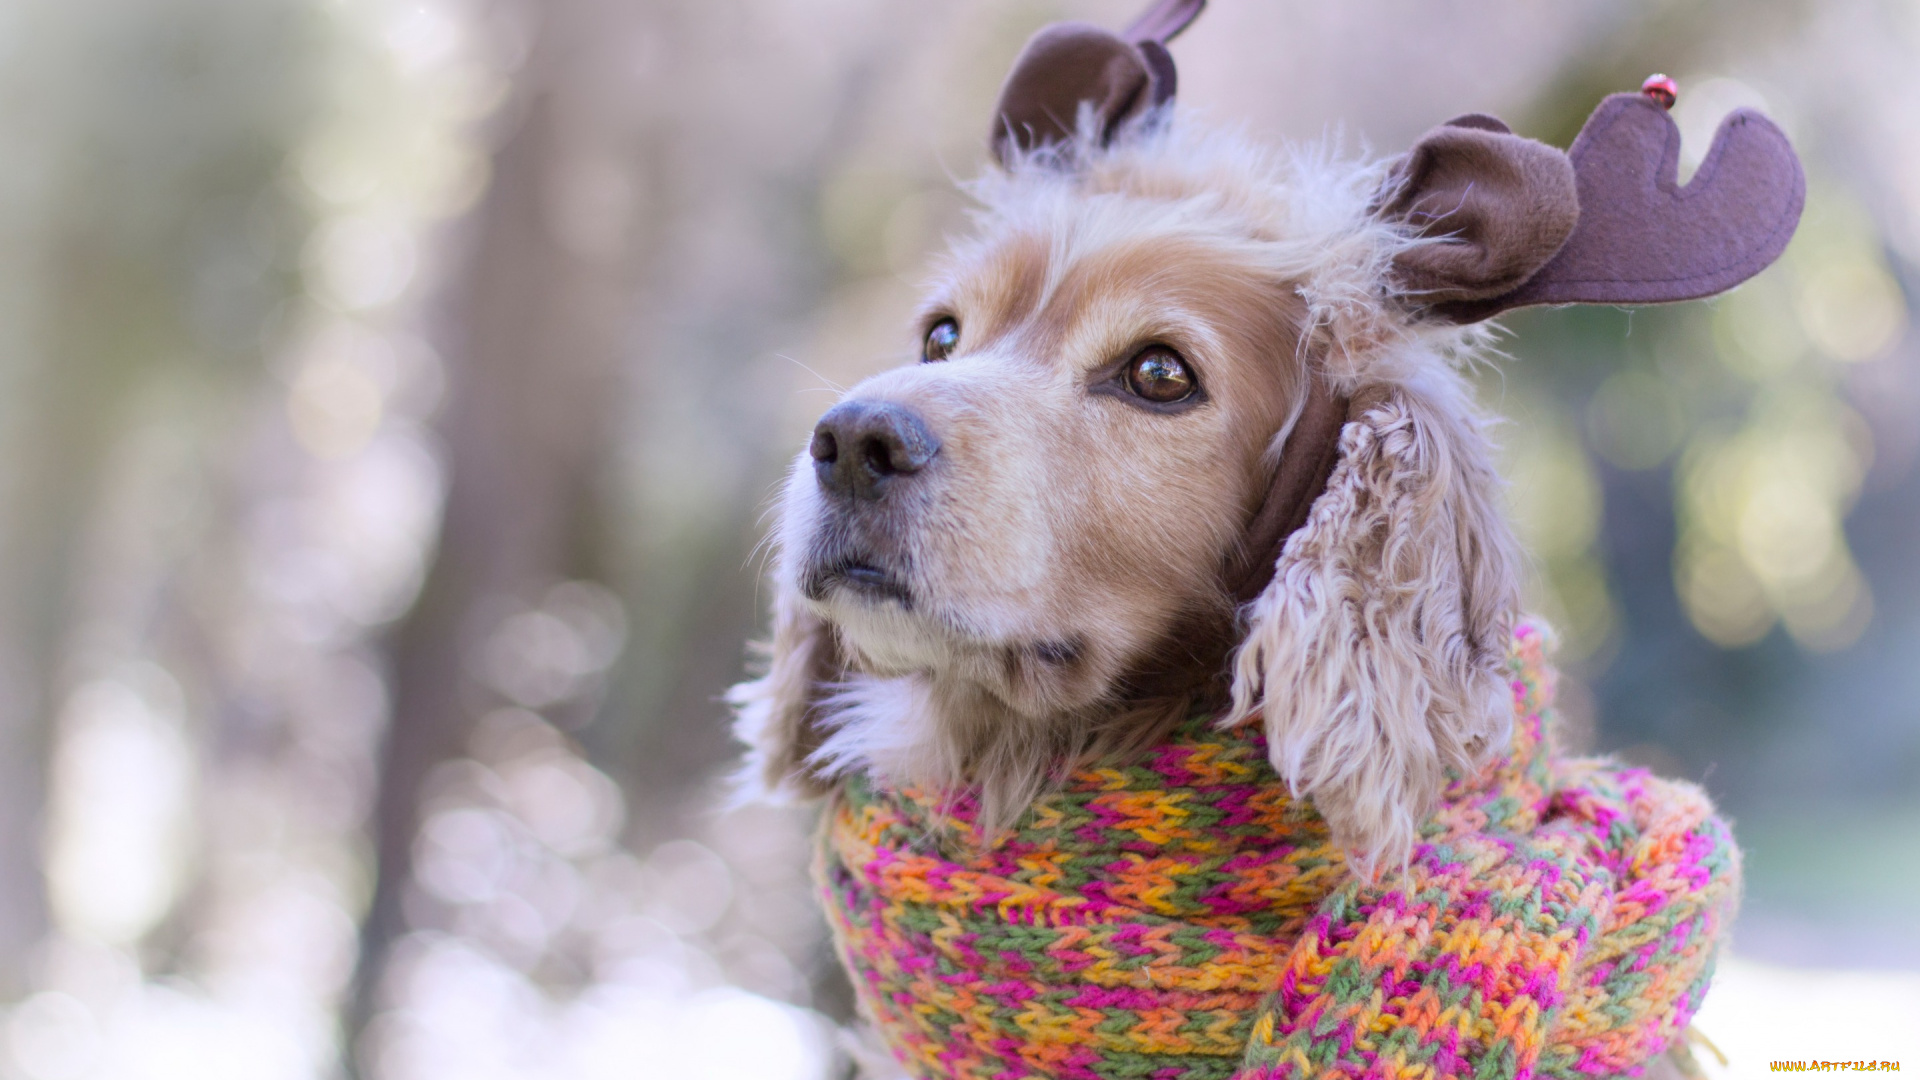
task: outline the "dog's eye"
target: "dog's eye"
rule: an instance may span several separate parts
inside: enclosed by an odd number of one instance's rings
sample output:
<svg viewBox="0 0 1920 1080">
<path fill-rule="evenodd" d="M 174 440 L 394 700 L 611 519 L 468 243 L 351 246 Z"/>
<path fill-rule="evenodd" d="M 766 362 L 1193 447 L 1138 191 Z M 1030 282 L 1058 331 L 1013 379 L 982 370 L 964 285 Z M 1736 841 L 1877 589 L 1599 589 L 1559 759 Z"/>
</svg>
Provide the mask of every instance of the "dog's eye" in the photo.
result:
<svg viewBox="0 0 1920 1080">
<path fill-rule="evenodd" d="M 924 340 L 922 362 L 929 363 L 943 361 L 949 357 L 957 346 L 959 339 L 959 326 L 955 319 L 949 317 L 940 319 L 929 329 Z"/>
<path fill-rule="evenodd" d="M 1152 345 L 1143 350 L 1128 363 L 1125 373 L 1126 387 L 1136 395 L 1151 402 L 1169 404 L 1183 400 L 1195 393 L 1196 383 L 1191 372 L 1179 354 L 1166 346 Z"/>
</svg>

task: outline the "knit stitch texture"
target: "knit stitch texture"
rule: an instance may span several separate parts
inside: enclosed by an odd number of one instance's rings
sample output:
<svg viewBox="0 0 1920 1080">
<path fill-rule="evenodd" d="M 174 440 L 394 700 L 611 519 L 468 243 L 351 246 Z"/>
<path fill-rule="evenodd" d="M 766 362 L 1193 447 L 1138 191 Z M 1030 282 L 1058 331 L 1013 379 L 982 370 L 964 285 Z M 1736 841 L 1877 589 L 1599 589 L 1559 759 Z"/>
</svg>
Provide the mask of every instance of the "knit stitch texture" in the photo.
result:
<svg viewBox="0 0 1920 1080">
<path fill-rule="evenodd" d="M 908 1071 L 922 1080 L 1368 1078 L 1372 1080 L 1486 1080 L 1633 1075 L 1680 1038 L 1707 988 L 1715 952 L 1737 902 L 1740 855 L 1700 789 L 1605 760 L 1555 757 L 1547 741 L 1553 684 L 1538 628 L 1521 626 L 1510 657 L 1516 723 L 1510 750 L 1473 776 L 1454 778 L 1406 868 L 1370 884 L 1349 872 L 1322 819 L 1271 771 L 1259 725 L 1221 733 L 1206 716 L 1190 720 L 1140 762 L 1079 770 L 984 852 L 965 796 L 952 805 L 934 793 L 850 780 L 824 820 L 815 871 L 839 948 L 867 1016 Z"/>
</svg>

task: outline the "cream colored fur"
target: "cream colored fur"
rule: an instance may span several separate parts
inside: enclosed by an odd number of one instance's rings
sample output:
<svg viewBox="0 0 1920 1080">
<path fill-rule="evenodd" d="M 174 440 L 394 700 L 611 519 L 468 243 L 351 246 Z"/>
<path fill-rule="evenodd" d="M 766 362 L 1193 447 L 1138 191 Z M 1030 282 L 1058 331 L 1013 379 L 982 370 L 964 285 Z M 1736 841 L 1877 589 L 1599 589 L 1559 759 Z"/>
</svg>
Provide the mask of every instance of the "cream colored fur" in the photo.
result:
<svg viewBox="0 0 1920 1080">
<path fill-rule="evenodd" d="M 1130 699 L 1127 673 L 1175 648 L 1186 625 L 1236 625 L 1219 574 L 1262 496 L 1313 369 L 1368 406 L 1349 422 L 1330 489 L 1286 548 L 1271 587 L 1242 613 L 1245 640 L 1232 662 L 1232 724 L 1262 718 L 1278 772 L 1323 812 L 1366 873 L 1400 863 L 1449 766 L 1461 769 L 1505 739 L 1508 701 L 1497 669 L 1515 609 L 1518 572 L 1482 422 L 1457 368 L 1479 342 L 1470 331 L 1415 319 L 1388 283 L 1393 256 L 1419 241 L 1370 210 L 1386 168 L 1320 151 L 1279 154 L 1182 118 L 1107 150 L 1078 145 L 1066 170 L 1051 156 L 1017 161 L 972 185 L 982 209 L 929 290 L 920 328 L 940 314 L 959 318 L 962 344 L 951 361 L 886 371 L 848 395 L 913 407 L 944 442 L 933 469 L 882 516 L 851 520 L 824 498 L 802 453 L 782 494 L 776 538 L 774 632 L 768 674 L 731 692 L 754 789 L 819 795 L 852 769 L 947 790 L 978 784 L 989 830 L 1009 823 L 1066 763 L 1135 746 L 1186 703 Z M 1088 389 L 1148 341 L 1176 347 L 1199 373 L 1205 405 L 1162 416 Z M 810 586 L 823 562 L 857 546 L 898 571 L 911 603 Z"/>
<path fill-rule="evenodd" d="M 1505 744 L 1511 724 L 1510 689 L 1500 673 L 1517 603 L 1517 560 L 1495 501 L 1497 485 L 1480 425 L 1457 375 L 1440 368 L 1355 401 L 1358 414 L 1342 431 L 1339 464 L 1305 525 L 1285 546 L 1274 581 L 1250 607 L 1248 633 L 1234 660 L 1233 707 L 1223 723 L 1232 727 L 1257 714 L 1265 721 L 1272 763 L 1298 794 L 1310 796 L 1364 875 L 1405 863 L 1420 820 L 1444 786 L 1444 768 L 1470 769 L 1487 750 Z"/>
</svg>

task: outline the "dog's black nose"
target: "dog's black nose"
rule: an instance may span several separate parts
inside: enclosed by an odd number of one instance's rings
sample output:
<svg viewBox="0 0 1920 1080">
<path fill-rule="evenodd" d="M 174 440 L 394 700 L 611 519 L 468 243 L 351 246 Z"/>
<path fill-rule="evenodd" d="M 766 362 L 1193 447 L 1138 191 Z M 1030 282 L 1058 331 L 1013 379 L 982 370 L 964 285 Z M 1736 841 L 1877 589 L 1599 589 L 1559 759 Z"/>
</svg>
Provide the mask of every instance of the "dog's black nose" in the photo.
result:
<svg viewBox="0 0 1920 1080">
<path fill-rule="evenodd" d="M 878 499 L 899 478 L 919 472 L 939 453 L 940 443 L 920 417 L 909 408 L 895 403 L 846 401 L 829 410 L 817 424 L 810 447 L 819 483 L 827 490 L 860 499 Z"/>
</svg>

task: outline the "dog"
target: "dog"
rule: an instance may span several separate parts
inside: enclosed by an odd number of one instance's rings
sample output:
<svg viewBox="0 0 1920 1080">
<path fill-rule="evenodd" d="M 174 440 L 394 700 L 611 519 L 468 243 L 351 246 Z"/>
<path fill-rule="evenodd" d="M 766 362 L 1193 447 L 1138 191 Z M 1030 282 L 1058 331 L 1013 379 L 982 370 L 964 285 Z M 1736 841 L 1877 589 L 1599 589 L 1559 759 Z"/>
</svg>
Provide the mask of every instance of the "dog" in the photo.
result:
<svg viewBox="0 0 1920 1080">
<path fill-rule="evenodd" d="M 1325 819 L 1354 873 L 1372 880 L 1403 866 L 1446 783 L 1506 745 L 1514 710 L 1504 662 L 1520 608 L 1524 560 L 1503 511 L 1490 425 L 1465 376 L 1492 339 L 1483 319 L 1528 303 L 1656 303 L 1718 293 L 1772 262 L 1797 222 L 1805 182 L 1783 136 L 1757 113 L 1730 117 L 1692 188 L 1674 182 L 1678 137 L 1659 100 L 1634 93 L 1608 99 L 1569 154 L 1475 113 L 1438 126 L 1398 157 L 1368 162 L 1317 148 L 1269 148 L 1177 113 L 1168 41 L 1200 11 L 1195 0 L 1168 0 L 1120 36 L 1078 23 L 1044 29 L 1023 51 L 1001 94 L 971 234 L 953 243 L 912 324 L 920 361 L 864 380 L 823 415 L 779 495 L 767 672 L 731 691 L 751 789 L 799 799 L 830 796 L 848 775 L 977 797 L 983 835 L 1004 829 L 1075 764 L 1139 755 L 1184 718 L 1207 711 L 1227 727 L 1262 724 L 1274 772 Z"/>
</svg>

